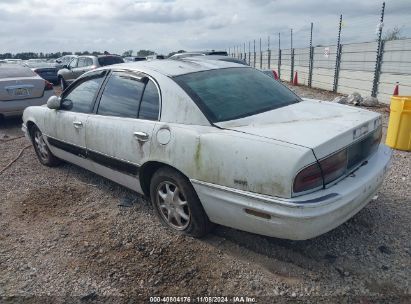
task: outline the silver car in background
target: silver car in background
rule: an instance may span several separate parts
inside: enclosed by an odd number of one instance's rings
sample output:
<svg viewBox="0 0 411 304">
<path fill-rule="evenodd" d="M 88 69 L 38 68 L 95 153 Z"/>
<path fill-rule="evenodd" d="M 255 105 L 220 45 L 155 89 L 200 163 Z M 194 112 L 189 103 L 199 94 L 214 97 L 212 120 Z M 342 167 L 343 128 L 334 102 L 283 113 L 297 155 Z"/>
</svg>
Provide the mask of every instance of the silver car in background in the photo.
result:
<svg viewBox="0 0 411 304">
<path fill-rule="evenodd" d="M 0 63 L 0 118 L 12 116 L 17 116 L 22 115 L 24 109 L 30 106 L 36 106 L 46 104 L 49 97 L 54 94 L 53 85 L 39 76 L 29 68 L 18 64 L 6 64 Z"/>
<path fill-rule="evenodd" d="M 120 63 L 125 63 L 122 57 L 115 55 L 100 55 L 96 56 L 90 55 L 92 56 L 80 56 L 75 58 L 66 66 L 62 69 L 58 71 L 58 79 L 62 89 L 64 89 L 80 76 L 86 72 L 93 70 L 100 67 Z"/>
</svg>

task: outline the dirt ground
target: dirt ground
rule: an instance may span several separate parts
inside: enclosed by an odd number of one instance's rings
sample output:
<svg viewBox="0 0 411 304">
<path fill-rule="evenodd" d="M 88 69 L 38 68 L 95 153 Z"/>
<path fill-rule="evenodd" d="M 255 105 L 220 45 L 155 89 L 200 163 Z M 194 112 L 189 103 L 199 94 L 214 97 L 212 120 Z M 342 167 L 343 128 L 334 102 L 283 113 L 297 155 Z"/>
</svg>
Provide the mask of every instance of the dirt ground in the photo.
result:
<svg viewBox="0 0 411 304">
<path fill-rule="evenodd" d="M 343 301 L 349 303 L 399 302 L 404 303 L 411 301 L 411 224 L 411 153 L 395 151 L 391 168 L 377 198 L 350 220 L 332 231 L 314 239 L 305 241 L 290 241 L 260 236 L 219 226 L 207 237 L 200 239 L 179 236 L 163 228 L 148 202 L 138 195 L 112 182 L 71 164 L 65 163 L 55 168 L 43 167 L 37 159 L 31 146 L 22 152 L 22 156 L 0 175 L 0 302 L 64 303 L 85 302 L 137 303 L 150 301 L 153 296 L 170 296 L 191 297 L 189 301 L 206 302 L 196 296 L 227 296 L 230 302 L 233 296 L 255 297 L 257 303 L 289 302 L 332 303 Z M 20 130 L 21 119 L 10 119 L 0 123 L 0 171 L 30 142 L 24 138 L 6 141 L 22 134 Z M 333 94 L 299 87 L 297 91 L 300 95 L 327 100 L 334 98 Z M 383 108 L 377 110 L 384 115 L 384 125 L 387 125 L 387 112 Z M 164 298 L 165 303 L 178 299 Z"/>
</svg>

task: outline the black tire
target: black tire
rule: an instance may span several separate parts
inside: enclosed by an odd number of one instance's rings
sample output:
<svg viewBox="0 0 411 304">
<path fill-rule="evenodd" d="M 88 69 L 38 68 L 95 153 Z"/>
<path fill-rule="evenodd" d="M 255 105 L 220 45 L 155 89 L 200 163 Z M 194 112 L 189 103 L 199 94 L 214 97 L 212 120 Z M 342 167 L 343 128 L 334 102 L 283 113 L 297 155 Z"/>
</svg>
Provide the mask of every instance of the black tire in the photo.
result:
<svg viewBox="0 0 411 304">
<path fill-rule="evenodd" d="M 61 160 L 53 155 L 49 149 L 42 136 L 41 132 L 36 126 L 32 126 L 30 129 L 30 134 L 34 148 L 35 151 L 40 163 L 46 166 L 53 167 L 59 165 L 61 162 Z"/>
<path fill-rule="evenodd" d="M 67 85 L 63 77 L 61 76 L 59 76 L 59 83 L 62 91 L 64 91 L 66 89 Z"/>
<path fill-rule="evenodd" d="M 150 183 L 150 196 L 152 204 L 162 224 L 176 232 L 198 238 L 202 237 L 209 233 L 213 227 L 213 225 L 209 220 L 193 187 L 187 178 L 177 171 L 169 167 L 160 167 L 154 174 Z M 163 195 L 167 194 L 163 192 L 169 184 L 170 193 L 177 193 L 174 191 L 178 190 L 176 198 L 179 202 L 175 205 L 170 207 L 173 203 L 170 204 L 166 207 L 160 207 L 160 205 L 165 206 L 167 200 L 160 197 L 159 191 L 162 191 Z M 183 208 L 185 216 L 189 215 L 187 220 L 180 216 Z M 170 221 L 165 218 L 170 214 L 169 218 L 175 215 L 176 217 Z M 180 227 L 177 218 L 179 216 L 181 225 Z M 177 186 L 173 191 L 173 185 Z M 174 208 L 170 212 L 168 208 Z"/>
</svg>

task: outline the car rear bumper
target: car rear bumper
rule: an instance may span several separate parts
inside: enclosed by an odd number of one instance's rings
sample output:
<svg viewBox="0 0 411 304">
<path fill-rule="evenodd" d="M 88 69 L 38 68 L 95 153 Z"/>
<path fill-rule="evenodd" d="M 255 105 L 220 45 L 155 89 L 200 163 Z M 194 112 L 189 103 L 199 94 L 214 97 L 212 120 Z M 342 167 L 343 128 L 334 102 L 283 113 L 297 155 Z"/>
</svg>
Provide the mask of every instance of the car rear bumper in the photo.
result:
<svg viewBox="0 0 411 304">
<path fill-rule="evenodd" d="M 281 238 L 296 240 L 302 240 L 312 238 L 327 232 L 342 224 L 362 209 L 367 203 L 371 201 L 383 181 L 383 177 L 389 165 L 392 153 L 391 149 L 381 144 L 378 150 L 364 165 L 332 187 L 294 198 L 286 199 L 273 197 L 216 185 L 195 180 L 191 180 L 207 214 L 211 221 L 222 225 L 258 234 Z"/>
<path fill-rule="evenodd" d="M 5 117 L 17 116 L 22 115 L 24 109 L 30 106 L 37 106 L 42 105 L 47 103 L 48 98 L 54 95 L 54 91 L 52 90 L 48 90 L 50 91 L 44 91 L 44 93 L 42 97 L 19 100 L 1 101 L 0 102 L 0 114 L 4 116 Z"/>
</svg>

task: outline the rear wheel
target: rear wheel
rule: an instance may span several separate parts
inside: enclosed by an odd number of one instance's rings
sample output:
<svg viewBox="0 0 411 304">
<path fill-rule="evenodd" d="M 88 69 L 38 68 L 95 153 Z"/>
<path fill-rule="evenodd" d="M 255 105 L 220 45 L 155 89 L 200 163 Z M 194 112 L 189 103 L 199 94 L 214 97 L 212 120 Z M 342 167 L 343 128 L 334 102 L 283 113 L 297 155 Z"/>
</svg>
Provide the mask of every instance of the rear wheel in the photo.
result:
<svg viewBox="0 0 411 304">
<path fill-rule="evenodd" d="M 37 156 L 39 160 L 43 165 L 49 166 L 51 167 L 56 166 L 62 161 L 56 157 L 52 154 L 47 145 L 40 130 L 35 126 L 33 126 L 30 131 L 34 148 Z"/>
<path fill-rule="evenodd" d="M 151 179 L 150 188 L 150 195 L 153 206 L 158 216 L 163 224 L 174 231 L 195 237 L 201 237 L 207 234 L 212 228 L 212 224 L 209 220 L 193 187 L 187 178 L 177 171 L 167 167 L 163 167 L 156 171 Z"/>
</svg>

